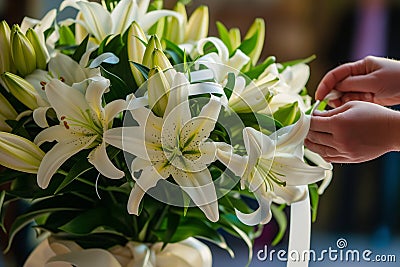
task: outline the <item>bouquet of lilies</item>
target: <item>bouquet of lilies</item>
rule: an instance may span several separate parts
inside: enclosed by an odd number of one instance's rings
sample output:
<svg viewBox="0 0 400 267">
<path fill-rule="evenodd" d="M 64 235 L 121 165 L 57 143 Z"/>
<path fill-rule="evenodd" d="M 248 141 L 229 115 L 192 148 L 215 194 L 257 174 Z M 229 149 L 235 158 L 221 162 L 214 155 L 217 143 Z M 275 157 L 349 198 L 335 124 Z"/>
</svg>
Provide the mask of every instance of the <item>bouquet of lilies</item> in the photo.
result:
<svg viewBox="0 0 400 267">
<path fill-rule="evenodd" d="M 274 216 L 281 228 L 274 243 L 282 239 L 286 225 L 285 206 L 310 198 L 314 218 L 318 199 L 330 181 L 332 167 L 320 157 L 304 148 L 303 142 L 310 125 L 311 101 L 305 88 L 310 72 L 308 63 L 314 57 L 279 64 L 273 55 L 260 62 L 265 36 L 264 20 L 257 18 L 243 38 L 238 28 L 228 29 L 218 21 L 219 37 L 208 37 L 209 16 L 207 6 L 200 6 L 188 17 L 184 3 L 179 0 L 173 10 L 164 10 L 162 0 L 104 0 L 100 3 L 83 0 L 64 0 L 58 10 L 52 10 L 41 20 L 25 18 L 20 25 L 9 26 L 4 20 L 0 25 L 0 165 L 5 167 L 0 173 L 0 225 L 9 236 L 9 249 L 15 235 L 25 226 L 32 224 L 42 242 L 27 261 L 26 266 L 43 266 L 47 263 L 67 263 L 77 266 L 211 266 L 211 252 L 198 238 L 214 243 L 234 255 L 223 236 L 229 234 L 245 240 L 251 260 L 252 243 L 262 228 Z M 27 210 L 16 218 L 10 229 L 4 227 L 5 212 L 11 203 L 22 200 L 30 204 Z M 59 21 L 57 15 L 67 8 L 77 10 L 76 17 Z"/>
</svg>

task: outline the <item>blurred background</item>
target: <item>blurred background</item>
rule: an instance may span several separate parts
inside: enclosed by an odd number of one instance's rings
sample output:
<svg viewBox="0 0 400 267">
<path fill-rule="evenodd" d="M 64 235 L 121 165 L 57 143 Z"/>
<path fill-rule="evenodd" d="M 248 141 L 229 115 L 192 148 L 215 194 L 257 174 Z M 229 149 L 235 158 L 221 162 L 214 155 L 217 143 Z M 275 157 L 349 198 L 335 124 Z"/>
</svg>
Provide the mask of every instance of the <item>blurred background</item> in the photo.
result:
<svg viewBox="0 0 400 267">
<path fill-rule="evenodd" d="M 228 27 L 239 27 L 244 34 L 255 18 L 260 17 L 266 20 L 266 41 L 262 58 L 274 54 L 280 62 L 316 55 L 317 59 L 311 63 L 311 76 L 308 85 L 309 93 L 313 95 L 319 81 L 328 70 L 343 63 L 362 58 L 367 55 L 374 55 L 400 59 L 400 0 L 376 0 L 259 0 L 193 0 L 189 7 L 189 11 L 202 4 L 208 5 L 210 10 L 210 35 L 216 35 L 215 20 L 221 21 Z M 363 164 L 335 165 L 333 182 L 320 200 L 318 219 L 313 225 L 312 249 L 326 249 L 330 246 L 335 248 L 338 238 L 345 238 L 352 249 L 368 249 L 386 254 L 395 254 L 400 262 L 399 218 L 400 186 L 400 154 L 390 153 L 376 160 Z M 20 23 L 25 15 L 36 18 L 42 17 L 49 9 L 57 7 L 61 0 L 0 0 L 0 17 L 7 20 L 9 24 Z M 214 247 L 214 266 L 245 266 L 247 253 L 242 243 L 232 240 L 236 248 L 237 259 L 231 260 L 227 254 Z M 9 267 L 20 266 L 27 252 L 22 245 L 24 241 L 15 247 L 12 252 L 0 259 L 0 265 Z M 261 238 L 257 240 L 255 251 L 269 244 L 276 230 L 275 222 L 271 222 L 265 229 Z M 366 263 L 339 263 L 317 262 L 309 265 L 314 266 L 364 266 Z M 262 262 L 254 258 L 251 266 L 285 266 L 282 262 Z M 369 263 L 373 266 L 400 266 L 396 263 Z M 165 0 L 165 6 L 173 7 L 175 0 Z M 286 248 L 287 238 L 277 248 Z M 4 242 L 4 236 L 0 236 L 0 240 Z"/>
</svg>

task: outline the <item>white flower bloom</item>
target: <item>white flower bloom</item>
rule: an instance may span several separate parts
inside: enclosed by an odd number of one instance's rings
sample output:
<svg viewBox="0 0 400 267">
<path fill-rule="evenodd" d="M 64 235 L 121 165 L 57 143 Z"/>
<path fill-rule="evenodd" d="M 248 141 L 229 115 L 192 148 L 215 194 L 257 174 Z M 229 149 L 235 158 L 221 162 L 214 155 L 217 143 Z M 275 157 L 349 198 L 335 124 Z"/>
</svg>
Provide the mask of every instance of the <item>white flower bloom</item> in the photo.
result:
<svg viewBox="0 0 400 267">
<path fill-rule="evenodd" d="M 228 48 L 226 46 L 221 40 L 215 37 L 210 37 L 199 40 L 197 44 L 197 52 L 201 55 L 205 56 L 200 57 L 196 62 L 206 66 L 213 71 L 215 80 L 219 83 L 224 84 L 226 81 L 228 73 L 234 73 L 236 77 L 244 65 L 245 66 L 251 59 L 241 51 L 237 50 L 234 55 L 230 57 Z M 204 46 L 210 41 L 217 49 L 218 53 L 213 52 L 205 55 L 204 55 L 204 50 Z"/>
<path fill-rule="evenodd" d="M 67 159 L 82 150 L 87 149 L 93 149 L 88 157 L 90 163 L 94 165 L 99 172 L 106 177 L 116 179 L 123 177 L 124 173 L 116 168 L 109 159 L 106 152 L 106 143 L 104 142 L 103 135 L 112 125 L 113 118 L 126 108 L 126 100 L 116 100 L 102 107 L 102 95 L 109 89 L 110 81 L 104 78 L 91 78 L 85 94 L 73 87 L 69 86 L 57 79 L 51 80 L 45 87 L 45 92 L 48 100 L 51 106 L 55 111 L 60 122 L 60 125 L 50 127 L 44 130 L 37 135 L 34 142 L 39 145 L 47 141 L 57 141 L 57 143 L 44 157 L 38 171 L 38 183 L 40 187 L 45 188 L 47 187 L 53 175 Z"/>
<path fill-rule="evenodd" d="M 48 71 L 41 70 L 37 69 L 31 74 L 25 77 L 25 80 L 29 82 L 35 89 L 41 100 L 40 103 L 40 107 L 34 110 L 33 116 L 36 123 L 43 128 L 48 127 L 46 116 L 47 111 L 51 108 L 45 92 L 45 86 L 53 79 L 58 79 L 67 85 L 77 87 L 79 83 L 86 83 L 85 81 L 91 77 L 100 76 L 100 73 L 98 69 L 89 69 L 83 67 L 68 56 L 58 53 L 50 59 L 48 66 Z M 83 86 L 83 84 L 78 86 Z"/>
<path fill-rule="evenodd" d="M 246 185 L 250 191 L 254 193 L 260 205 L 256 211 L 250 214 L 244 214 L 236 210 L 237 217 L 243 222 L 250 225 L 255 225 L 259 223 L 266 223 L 271 219 L 270 205 L 272 201 L 279 203 L 285 203 L 290 204 L 304 199 L 306 192 L 304 185 L 314 183 L 324 178 L 326 174 L 326 168 L 317 166 L 311 166 L 304 162 L 303 141 L 309 130 L 310 118 L 302 113 L 301 117 L 295 124 L 282 128 L 273 134 L 268 136 L 252 128 L 245 128 L 243 132 L 246 150 L 248 155 L 247 157 L 233 156 L 229 150 L 224 151 L 220 149 L 217 154 L 217 158 L 233 171 L 237 175 L 242 177 L 242 186 Z"/>
<path fill-rule="evenodd" d="M 129 242 L 124 246 L 117 245 L 107 250 L 101 249 L 84 249 L 75 242 L 66 240 L 60 240 L 50 237 L 38 245 L 28 258 L 24 266 L 27 267 L 42 267 L 46 265 L 63 266 L 67 266 L 71 265 L 78 266 L 114 267 L 129 267 L 136 266 L 145 267 L 168 266 L 205 267 L 212 267 L 212 255 L 210 250 L 207 245 L 192 237 L 176 243 L 171 243 L 164 247 L 162 243 L 159 242 L 149 245 L 137 242 Z"/>
<path fill-rule="evenodd" d="M 79 13 L 75 22 L 83 26 L 99 43 L 111 34 L 120 34 L 125 32 L 131 24 L 135 21 L 140 25 L 142 29 L 146 32 L 161 18 L 168 16 L 175 16 L 179 21 L 183 20 L 180 14 L 176 12 L 168 10 L 158 10 L 147 12 L 149 6 L 150 0 L 122 0 L 117 4 L 112 12 L 108 12 L 101 4 L 84 0 L 66 0 L 61 4 L 60 9 L 62 10 L 69 6 L 73 7 L 79 10 Z"/>
<path fill-rule="evenodd" d="M 190 196 L 193 201 L 212 222 L 218 221 L 219 217 L 216 191 L 207 165 L 214 161 L 216 148 L 214 143 L 205 140 L 213 130 L 221 108 L 221 104 L 218 98 L 212 96 L 209 102 L 202 109 L 198 116 L 192 118 L 188 100 L 189 84 L 184 74 L 176 73 L 169 92 L 168 101 L 163 118 L 155 116 L 148 108 L 142 108 L 131 110 L 132 116 L 140 125 L 109 130 L 105 135 L 105 141 L 136 156 L 132 164 L 132 171 L 143 170 L 139 178 L 138 178 L 129 198 L 128 207 L 129 212 L 137 215 L 139 211 L 139 204 L 146 191 L 155 186 L 159 180 L 172 176 L 176 183 Z"/>
<path fill-rule="evenodd" d="M 272 113 L 279 109 L 279 107 L 286 105 L 291 103 L 298 102 L 300 110 L 304 112 L 311 107 L 311 98 L 308 96 L 300 96 L 300 92 L 304 89 L 310 75 L 310 70 L 309 65 L 302 63 L 287 67 L 282 73 L 278 74 L 278 72 L 276 64 L 273 64 L 268 67 L 261 76 L 272 74 L 276 74 L 279 78 L 279 82 L 272 88 L 273 96 L 269 104 L 269 110 L 265 110 L 266 113 Z"/>
<path fill-rule="evenodd" d="M 269 103 L 269 99 L 271 95 L 271 90 L 278 82 L 277 76 L 271 74 L 253 81 L 250 84 L 246 85 L 246 81 L 244 77 L 240 76 L 236 77 L 235 85 L 233 89 L 231 97 L 229 98 L 228 105 L 233 111 L 240 113 L 252 112 L 256 112 L 267 109 Z"/>
</svg>

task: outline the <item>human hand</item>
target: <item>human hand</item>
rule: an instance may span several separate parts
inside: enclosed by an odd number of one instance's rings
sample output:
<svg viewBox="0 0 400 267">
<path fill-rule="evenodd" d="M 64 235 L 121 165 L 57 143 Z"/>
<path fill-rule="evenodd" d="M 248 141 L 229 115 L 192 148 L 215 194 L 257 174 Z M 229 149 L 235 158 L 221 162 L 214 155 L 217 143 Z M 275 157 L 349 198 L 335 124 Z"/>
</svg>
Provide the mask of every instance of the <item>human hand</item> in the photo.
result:
<svg viewBox="0 0 400 267">
<path fill-rule="evenodd" d="M 400 139 L 398 135 L 400 128 L 400 112 L 395 111 L 375 104 L 358 101 L 351 101 L 335 109 L 328 111 L 321 112 L 315 111 L 311 119 L 311 123 L 310 130 L 306 139 L 305 144 L 307 148 L 319 154 L 328 162 L 345 163 L 357 163 L 371 160 L 389 151 L 398 151 L 400 147 Z"/>
<path fill-rule="evenodd" d="M 315 96 L 317 100 L 323 100 L 327 94 L 333 90 L 336 90 L 344 94 L 338 99 L 330 101 L 329 106 L 338 107 L 349 101 L 356 100 L 371 102 L 386 106 L 400 104 L 400 61 L 383 58 L 369 56 L 361 60 L 355 62 L 344 64 L 328 72 L 321 81 L 316 91 Z"/>
</svg>

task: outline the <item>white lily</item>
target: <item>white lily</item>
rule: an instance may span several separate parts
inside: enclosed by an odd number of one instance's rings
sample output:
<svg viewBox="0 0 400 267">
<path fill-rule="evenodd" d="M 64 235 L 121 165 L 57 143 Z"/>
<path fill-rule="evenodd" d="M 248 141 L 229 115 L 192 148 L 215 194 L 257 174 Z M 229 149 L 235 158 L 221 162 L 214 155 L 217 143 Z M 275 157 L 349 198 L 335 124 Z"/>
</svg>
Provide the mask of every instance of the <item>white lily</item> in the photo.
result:
<svg viewBox="0 0 400 267">
<path fill-rule="evenodd" d="M 57 79 L 53 79 L 46 85 L 45 90 L 46 95 L 51 106 L 55 111 L 60 122 L 60 125 L 53 126 L 44 130 L 37 135 L 34 142 L 39 145 L 47 141 L 57 141 L 57 144 L 45 155 L 39 168 L 37 180 L 40 187 L 45 188 L 47 187 L 53 175 L 68 158 L 85 149 L 92 149 L 88 157 L 90 163 L 94 165 L 99 172 L 106 177 L 116 179 L 123 177 L 124 173 L 116 168 L 107 156 L 105 143 L 103 137 L 104 132 L 111 127 L 114 117 L 126 108 L 126 100 L 116 100 L 107 104 L 104 108 L 102 105 L 102 96 L 109 89 L 110 81 L 99 76 L 98 78 L 91 78 L 85 94 L 73 87 L 69 86 Z"/>
<path fill-rule="evenodd" d="M 79 10 L 79 14 L 74 22 L 78 23 L 85 28 L 87 32 L 93 36 L 98 43 L 105 39 L 108 35 L 115 34 L 121 34 L 125 32 L 131 24 L 135 21 L 140 25 L 142 29 L 146 32 L 161 18 L 168 16 L 175 16 L 179 21 L 183 21 L 180 14 L 176 12 L 168 10 L 158 10 L 147 12 L 149 6 L 150 0 L 121 0 L 115 7 L 111 13 L 104 7 L 101 4 L 84 0 L 65 0 L 60 7 L 60 11 L 69 6 Z"/>
<path fill-rule="evenodd" d="M 40 51 L 43 52 L 44 59 L 47 63 L 50 58 L 50 55 L 54 52 L 55 44 L 58 39 L 58 33 L 59 32 L 55 31 L 49 36 L 45 40 L 45 32 L 54 25 L 55 20 L 57 15 L 57 9 L 52 9 L 40 20 L 35 19 L 27 17 L 24 18 L 21 24 L 21 29 L 23 33 L 27 33 L 29 29 L 34 30 L 37 35 L 38 39 L 38 45 L 40 45 Z M 37 51 L 39 50 L 39 47 L 36 47 Z"/>
<path fill-rule="evenodd" d="M 208 219 L 214 222 L 219 220 L 219 216 L 216 191 L 207 165 L 214 161 L 216 148 L 214 143 L 205 141 L 214 128 L 221 106 L 219 99 L 213 96 L 203 108 L 198 116 L 192 118 L 188 100 L 189 82 L 183 73 L 176 73 L 169 91 L 168 101 L 163 118 L 155 116 L 150 109 L 142 107 L 131 111 L 132 115 L 140 125 L 109 130 L 105 135 L 105 141 L 136 156 L 132 163 L 132 172 L 143 170 L 131 192 L 128 204 L 128 212 L 138 215 L 139 211 L 139 205 L 146 191 L 156 186 L 158 181 L 172 176 L 175 181 L 191 198 L 196 205 L 204 212 Z"/>
<path fill-rule="evenodd" d="M 232 57 L 229 56 L 229 51 L 223 41 L 215 37 L 210 37 L 199 40 L 197 44 L 197 52 L 201 55 L 205 56 L 200 57 L 197 61 L 198 64 L 202 64 L 206 66 L 213 71 L 214 77 L 218 83 L 225 84 L 229 72 L 230 73 L 234 73 L 236 77 L 240 71 L 250 60 L 250 58 L 238 49 Z M 213 52 L 205 55 L 204 55 L 204 51 L 204 47 L 210 41 L 217 49 L 218 53 Z"/>
<path fill-rule="evenodd" d="M 46 113 L 51 107 L 45 92 L 45 85 L 53 79 L 58 79 L 68 85 L 77 87 L 79 83 L 84 83 L 88 79 L 92 77 L 100 76 L 100 71 L 97 69 L 89 69 L 83 67 L 68 56 L 58 53 L 50 59 L 48 66 L 48 71 L 37 69 L 31 74 L 25 77 L 25 80 L 29 82 L 35 89 L 42 100 L 40 106 L 34 110 L 33 117 L 36 123 L 42 128 L 49 127 L 46 118 Z M 79 85 L 83 87 L 83 84 Z"/>
<path fill-rule="evenodd" d="M 228 105 L 232 110 L 238 113 L 257 112 L 266 109 L 268 106 L 269 99 L 271 96 L 271 90 L 279 81 L 277 76 L 270 74 L 258 79 L 251 82 L 250 84 L 246 85 L 246 81 L 244 77 L 240 76 L 236 77 L 235 85 L 232 92 L 230 99 L 229 97 Z"/>
<path fill-rule="evenodd" d="M 81 266 L 112 267 L 129 267 L 136 266 L 145 267 L 168 266 L 205 267 L 212 267 L 212 255 L 210 249 L 205 244 L 194 238 L 190 238 L 176 243 L 171 243 L 164 247 L 161 242 L 155 243 L 151 245 L 135 242 L 129 242 L 124 246 L 114 246 L 108 250 L 100 249 L 84 249 L 76 243 L 72 241 L 60 240 L 54 238 L 50 238 L 43 241 L 31 254 L 24 265 L 24 267 L 40 267 L 53 265 L 56 266 L 70 266 L 68 265 Z"/>
<path fill-rule="evenodd" d="M 286 67 L 284 71 L 279 74 L 279 82 L 272 90 L 274 95 L 271 100 L 269 104 L 269 110 L 266 110 L 266 113 L 275 112 L 280 107 L 291 103 L 298 102 L 300 110 L 304 112 L 311 107 L 311 98 L 308 96 L 300 96 L 300 92 L 304 89 L 310 75 L 310 70 L 309 65 L 302 63 L 287 67 Z M 278 74 L 278 72 L 276 64 L 271 64 L 265 71 L 261 76 L 267 75 L 271 73 Z"/>
<path fill-rule="evenodd" d="M 246 158 L 237 156 L 232 156 L 232 152 L 219 150 L 217 154 L 217 158 L 233 171 L 237 175 L 242 176 L 242 186 L 247 185 L 250 191 L 254 193 L 260 204 L 259 208 L 254 212 L 250 214 L 245 214 L 237 210 L 236 214 L 241 221 L 249 225 L 255 225 L 259 223 L 267 223 L 271 217 L 270 204 L 273 202 L 290 204 L 304 199 L 306 192 L 304 185 L 311 184 L 323 179 L 326 174 L 326 168 L 308 165 L 304 160 L 303 141 L 308 132 L 310 123 L 310 117 L 302 113 L 300 119 L 295 124 L 282 128 L 273 134 L 268 136 L 252 128 L 245 128 L 243 132 L 245 145 L 248 156 Z"/>
</svg>

